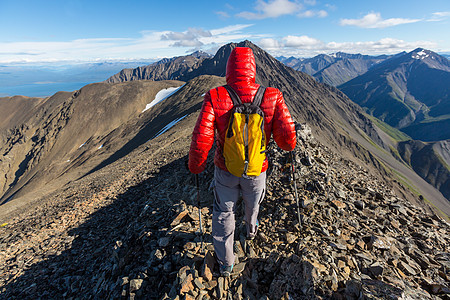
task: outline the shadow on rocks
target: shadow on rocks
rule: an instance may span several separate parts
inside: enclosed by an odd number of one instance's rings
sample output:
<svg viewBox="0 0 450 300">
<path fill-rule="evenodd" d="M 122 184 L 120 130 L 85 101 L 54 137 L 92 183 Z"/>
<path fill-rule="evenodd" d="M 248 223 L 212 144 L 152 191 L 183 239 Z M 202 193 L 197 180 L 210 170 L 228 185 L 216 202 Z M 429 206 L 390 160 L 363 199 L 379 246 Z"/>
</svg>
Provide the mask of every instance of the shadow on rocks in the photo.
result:
<svg viewBox="0 0 450 300">
<path fill-rule="evenodd" d="M 253 299 L 395 299 L 404 297 L 404 292 L 400 289 L 390 284 L 377 280 L 356 280 L 350 279 L 345 285 L 341 285 L 337 280 L 330 279 L 325 286 L 321 285 L 319 271 L 310 261 L 294 254 L 288 257 L 283 257 L 278 253 L 272 252 L 268 258 L 252 258 L 247 260 L 245 269 L 240 276 L 233 278 L 229 284 L 229 288 L 222 293 L 231 293 L 232 297 L 242 298 Z"/>
<path fill-rule="evenodd" d="M 195 260 L 186 249 L 198 247 L 200 238 L 193 230 L 199 225 L 188 215 L 194 215 L 191 211 L 187 213 L 183 224 L 191 229 L 184 231 L 182 227 L 174 231 L 171 223 L 181 212 L 194 208 L 196 204 L 196 189 L 190 173 L 185 169 L 185 157 L 152 171 L 148 179 L 128 189 L 125 193 L 105 199 L 111 201 L 110 205 L 98 209 L 80 226 L 70 230 L 67 237 L 72 243 L 65 243 L 64 248 L 53 253 L 35 249 L 34 256 L 38 255 L 42 257 L 41 261 L 30 266 L 24 274 L 2 288 L 1 299 L 109 298 L 116 298 L 133 296 L 156 299 L 169 292 L 177 275 L 179 268 Z M 202 190 L 202 207 L 212 204 L 211 196 Z M 213 175 L 207 171 L 200 178 L 202 186 L 206 186 Z"/>
</svg>

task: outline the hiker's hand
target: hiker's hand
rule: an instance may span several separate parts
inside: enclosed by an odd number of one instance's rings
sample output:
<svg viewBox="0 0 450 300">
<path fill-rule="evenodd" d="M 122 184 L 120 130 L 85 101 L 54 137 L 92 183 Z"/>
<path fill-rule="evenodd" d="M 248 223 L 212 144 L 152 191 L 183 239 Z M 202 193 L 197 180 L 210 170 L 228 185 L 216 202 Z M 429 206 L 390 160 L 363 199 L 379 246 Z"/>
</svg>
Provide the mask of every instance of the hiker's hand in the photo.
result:
<svg viewBox="0 0 450 300">
<path fill-rule="evenodd" d="M 302 128 L 302 124 L 300 123 L 295 122 L 294 125 L 295 123 L 295 129 L 296 131 L 300 131 Z"/>
</svg>

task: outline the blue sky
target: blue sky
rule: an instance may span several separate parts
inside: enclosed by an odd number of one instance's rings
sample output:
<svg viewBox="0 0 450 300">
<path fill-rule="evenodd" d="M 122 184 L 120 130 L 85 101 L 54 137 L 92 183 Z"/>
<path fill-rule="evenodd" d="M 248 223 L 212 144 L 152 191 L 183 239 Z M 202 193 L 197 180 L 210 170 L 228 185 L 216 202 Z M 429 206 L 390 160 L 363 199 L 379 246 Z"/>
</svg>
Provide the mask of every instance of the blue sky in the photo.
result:
<svg viewBox="0 0 450 300">
<path fill-rule="evenodd" d="M 22 62 L 31 63 L 69 61 L 91 61 L 147 59 L 178 56 L 198 50 L 214 53 L 223 44 L 249 39 L 273 55 L 297 56 L 308 57 L 321 53 L 345 52 L 371 54 L 390 54 L 422 47 L 438 52 L 450 52 L 450 0 L 368 1 L 283 0 L 219 1 L 150 1 L 40 0 L 0 0 L 0 63 Z"/>
</svg>

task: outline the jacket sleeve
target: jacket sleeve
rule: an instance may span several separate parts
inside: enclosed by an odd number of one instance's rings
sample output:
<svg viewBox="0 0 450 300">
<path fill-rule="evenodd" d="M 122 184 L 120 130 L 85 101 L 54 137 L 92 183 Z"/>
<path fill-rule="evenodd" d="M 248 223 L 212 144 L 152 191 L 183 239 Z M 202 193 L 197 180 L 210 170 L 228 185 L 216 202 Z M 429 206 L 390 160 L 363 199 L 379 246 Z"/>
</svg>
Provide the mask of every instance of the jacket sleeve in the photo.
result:
<svg viewBox="0 0 450 300">
<path fill-rule="evenodd" d="M 189 169 L 192 173 L 196 174 L 201 173 L 205 169 L 208 153 L 212 146 L 214 141 L 215 125 L 215 117 L 210 94 L 209 91 L 205 96 L 201 110 L 194 128 L 189 154 Z"/>
<path fill-rule="evenodd" d="M 278 91 L 277 99 L 274 113 L 273 122 L 273 127 L 272 131 L 274 140 L 280 148 L 286 151 L 291 151 L 295 148 L 296 144 L 296 134 L 295 125 L 292 119 L 287 106 L 286 105 L 281 92 Z"/>
</svg>

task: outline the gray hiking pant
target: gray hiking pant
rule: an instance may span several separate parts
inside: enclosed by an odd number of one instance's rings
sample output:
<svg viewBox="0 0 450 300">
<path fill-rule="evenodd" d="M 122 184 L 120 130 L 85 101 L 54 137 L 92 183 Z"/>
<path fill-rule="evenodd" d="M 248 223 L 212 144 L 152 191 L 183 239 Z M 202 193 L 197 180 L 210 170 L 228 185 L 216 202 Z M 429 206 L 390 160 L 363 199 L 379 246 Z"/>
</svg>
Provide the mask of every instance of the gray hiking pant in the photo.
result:
<svg viewBox="0 0 450 300">
<path fill-rule="evenodd" d="M 236 204 L 241 191 L 245 206 L 245 218 L 247 229 L 247 235 L 252 234 L 256 234 L 256 224 L 260 205 L 265 196 L 266 182 L 266 172 L 261 173 L 259 176 L 248 178 L 237 177 L 221 169 L 216 166 L 214 175 L 215 183 L 215 199 L 213 207 L 212 228 L 213 242 L 216 255 L 220 263 L 226 266 L 234 264 L 235 259 L 233 251 L 234 242 L 235 220 L 235 210 Z"/>
</svg>

